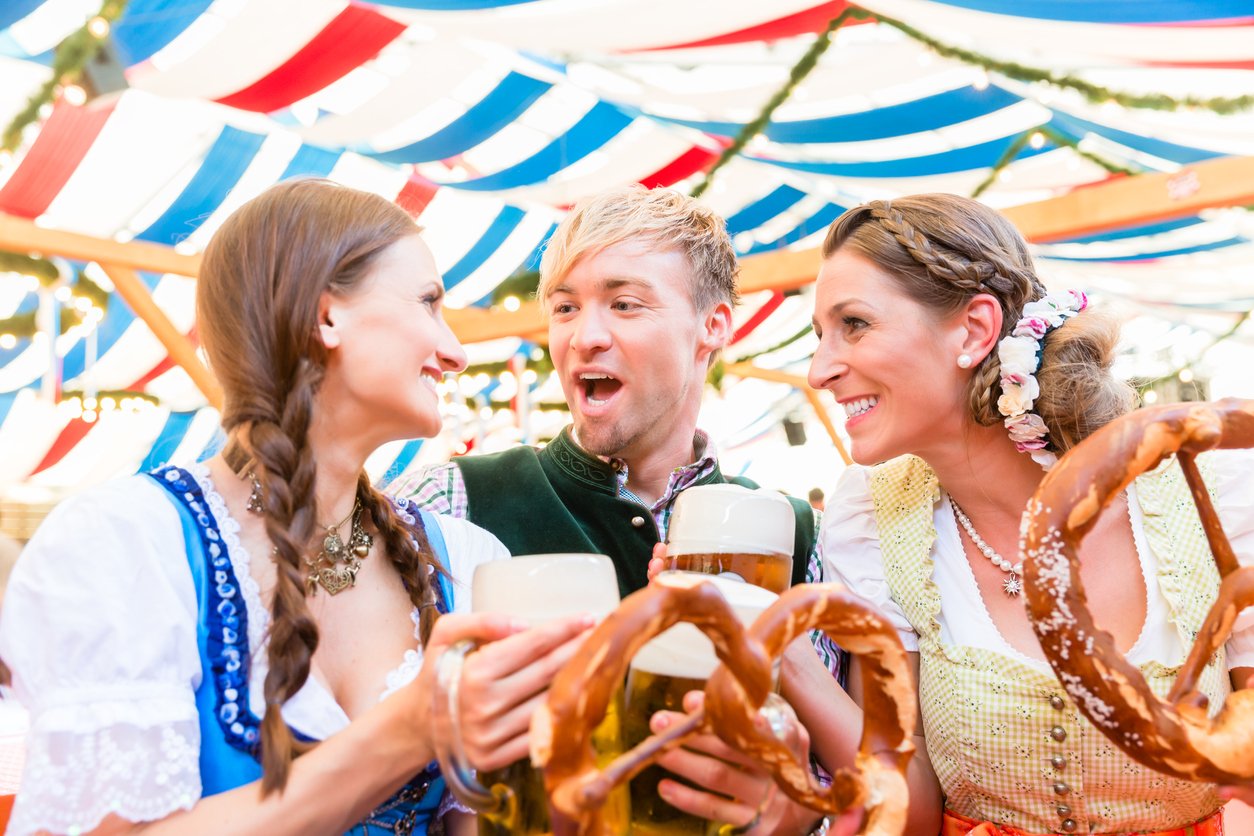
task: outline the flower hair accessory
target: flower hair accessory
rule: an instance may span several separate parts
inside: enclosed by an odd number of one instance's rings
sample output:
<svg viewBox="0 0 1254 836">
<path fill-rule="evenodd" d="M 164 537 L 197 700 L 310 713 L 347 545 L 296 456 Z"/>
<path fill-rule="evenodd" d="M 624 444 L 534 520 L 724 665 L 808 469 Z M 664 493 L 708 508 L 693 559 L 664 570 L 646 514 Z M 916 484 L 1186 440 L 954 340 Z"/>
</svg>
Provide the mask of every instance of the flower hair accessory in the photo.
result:
<svg viewBox="0 0 1254 836">
<path fill-rule="evenodd" d="M 1011 334 L 1000 341 L 998 347 L 1002 393 L 997 402 L 998 411 L 1005 417 L 1004 424 L 1019 451 L 1029 453 L 1035 461 L 1047 470 L 1057 461 L 1057 455 L 1046 450 L 1048 429 L 1040 416 L 1032 412 L 1032 407 L 1040 392 L 1038 381 L 1034 375 L 1038 371 L 1044 336 L 1087 307 L 1087 296 L 1081 291 L 1069 290 L 1043 297 L 1026 305 Z"/>
</svg>

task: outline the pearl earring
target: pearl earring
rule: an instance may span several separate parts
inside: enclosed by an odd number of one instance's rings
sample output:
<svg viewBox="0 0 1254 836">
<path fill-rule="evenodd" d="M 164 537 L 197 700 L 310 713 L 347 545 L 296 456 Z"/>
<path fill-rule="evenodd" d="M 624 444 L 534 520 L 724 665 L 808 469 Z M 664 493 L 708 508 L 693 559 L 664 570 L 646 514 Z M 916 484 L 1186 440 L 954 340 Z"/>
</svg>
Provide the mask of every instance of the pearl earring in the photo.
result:
<svg viewBox="0 0 1254 836">
<path fill-rule="evenodd" d="M 969 369 L 972 365 L 972 358 L 969 354 L 963 353 L 958 356 L 957 361 L 958 366 L 963 369 Z"/>
</svg>

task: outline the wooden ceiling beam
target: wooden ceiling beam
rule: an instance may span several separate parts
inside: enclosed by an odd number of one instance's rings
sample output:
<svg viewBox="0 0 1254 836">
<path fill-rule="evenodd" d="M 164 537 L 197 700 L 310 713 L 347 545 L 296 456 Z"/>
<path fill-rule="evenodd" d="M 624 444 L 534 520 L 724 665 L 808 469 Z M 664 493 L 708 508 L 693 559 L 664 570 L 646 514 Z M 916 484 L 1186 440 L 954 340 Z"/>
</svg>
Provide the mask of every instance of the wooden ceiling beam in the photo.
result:
<svg viewBox="0 0 1254 836">
<path fill-rule="evenodd" d="M 185 255 L 168 246 L 142 241 L 123 242 L 59 230 L 44 228 L 27 219 L 0 213 L 0 249 L 5 250 L 108 264 L 156 273 L 170 273 L 192 277 L 197 275 L 200 263 L 200 254 Z"/>
<path fill-rule="evenodd" d="M 210 404 L 221 411 L 223 403 L 223 392 L 218 382 L 197 353 L 195 344 L 177 328 L 155 301 L 136 270 L 126 266 L 100 264 L 101 268 L 113 283 L 117 292 L 132 310 L 148 327 L 161 343 L 171 357 L 189 376 Z"/>
<path fill-rule="evenodd" d="M 1003 210 L 1031 242 L 1058 240 L 1143 223 L 1151 223 L 1194 214 L 1206 208 L 1254 204 L 1254 157 L 1227 157 L 1194 164 L 1173 173 L 1143 174 L 1076 189 L 1062 196 Z M 137 270 L 195 276 L 200 256 L 179 254 L 171 248 L 146 242 L 120 242 L 40 227 L 28 220 L 0 214 L 0 249 L 38 253 L 112 264 Z M 446 311 L 449 325 L 463 342 L 471 343 L 516 336 L 544 341 L 547 323 L 535 301 L 527 301 L 516 311 L 465 309 Z M 769 252 L 741 259 L 740 292 L 747 294 L 765 290 L 786 291 L 804 287 L 814 280 L 820 260 L 818 248 Z"/>
<path fill-rule="evenodd" d="M 1205 209 L 1254 204 L 1254 157 L 1224 157 L 1190 165 L 1172 173 L 1149 173 L 1115 179 L 1097 185 L 1075 189 L 1058 197 L 1004 209 L 1003 213 L 1013 221 L 1030 241 L 1041 243 L 1103 232 L 1122 227 L 1153 223 L 1195 214 Z"/>
</svg>

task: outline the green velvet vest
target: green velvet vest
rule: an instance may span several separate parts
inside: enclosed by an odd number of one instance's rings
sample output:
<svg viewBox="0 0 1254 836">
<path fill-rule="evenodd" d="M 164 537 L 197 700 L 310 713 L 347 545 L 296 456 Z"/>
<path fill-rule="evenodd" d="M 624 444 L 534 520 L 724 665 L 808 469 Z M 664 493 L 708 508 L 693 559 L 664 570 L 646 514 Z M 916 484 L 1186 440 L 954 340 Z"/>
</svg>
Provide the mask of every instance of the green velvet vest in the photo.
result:
<svg viewBox="0 0 1254 836">
<path fill-rule="evenodd" d="M 572 552 L 606 554 L 615 564 L 621 594 L 625 596 L 647 585 L 647 563 L 660 536 L 649 509 L 637 502 L 619 497 L 617 475 L 612 466 L 581 449 L 570 436 L 569 426 L 542 450 L 525 446 L 487 455 L 456 459 L 468 493 L 468 519 L 496 535 L 513 555 Z M 808 559 L 814 543 L 814 518 L 809 503 L 790 497 L 796 519 L 793 584 L 804 582 Z M 753 489 L 758 486 L 745 478 L 726 479 L 717 467 L 697 484 L 733 482 Z"/>
</svg>

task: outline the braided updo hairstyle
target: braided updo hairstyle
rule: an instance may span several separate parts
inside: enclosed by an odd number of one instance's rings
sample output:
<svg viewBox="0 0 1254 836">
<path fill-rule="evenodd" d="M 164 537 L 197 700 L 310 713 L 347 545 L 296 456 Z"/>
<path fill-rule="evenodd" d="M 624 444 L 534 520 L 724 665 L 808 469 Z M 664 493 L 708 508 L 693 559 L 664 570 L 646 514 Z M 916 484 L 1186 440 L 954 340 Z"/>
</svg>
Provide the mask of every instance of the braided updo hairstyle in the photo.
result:
<svg viewBox="0 0 1254 836">
<path fill-rule="evenodd" d="M 277 579 L 272 601 L 260 752 L 265 793 L 285 787 L 292 759 L 309 747 L 294 740 L 278 709 L 306 683 L 319 636 L 306 602 L 304 558 L 311 551 L 317 528 L 315 489 L 317 468 L 307 440 L 317 392 L 326 368 L 327 352 L 318 336 L 319 299 L 324 292 L 347 295 L 358 291 L 381 253 L 394 243 L 419 231 L 406 212 L 382 197 L 319 180 L 293 180 L 275 186 L 236 210 L 215 234 L 204 252 L 196 295 L 197 327 L 209 361 L 225 393 L 222 424 L 229 438 L 223 455 L 237 474 L 252 470 L 263 488 L 265 529 L 272 544 Z M 440 571 L 420 527 L 406 528 L 363 471 L 358 477 L 357 497 L 421 615 L 420 634 L 425 644 L 436 617 L 431 569 Z"/>
<path fill-rule="evenodd" d="M 1020 318 L 1025 305 L 1046 295 L 1046 289 L 1037 276 L 1024 238 L 1006 218 L 978 201 L 950 194 L 934 193 L 870 202 L 846 211 L 829 229 L 822 250 L 823 259 L 844 248 L 864 257 L 892 277 L 911 298 L 944 316 L 955 312 L 977 294 L 988 293 L 999 301 L 1004 319 L 999 339 L 1008 335 Z M 1041 392 L 1032 407 L 1048 427 L 1050 449 L 1061 454 L 1109 421 L 1133 408 L 1133 389 L 1110 374 L 1120 329 L 1113 319 L 1087 309 L 1046 335 L 1037 377 Z M 971 418 L 985 427 L 1002 422 L 996 403 L 1001 393 L 999 360 L 995 349 L 973 369 L 968 396 Z"/>
</svg>

